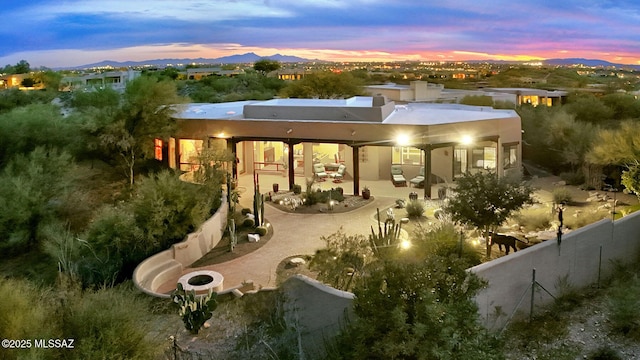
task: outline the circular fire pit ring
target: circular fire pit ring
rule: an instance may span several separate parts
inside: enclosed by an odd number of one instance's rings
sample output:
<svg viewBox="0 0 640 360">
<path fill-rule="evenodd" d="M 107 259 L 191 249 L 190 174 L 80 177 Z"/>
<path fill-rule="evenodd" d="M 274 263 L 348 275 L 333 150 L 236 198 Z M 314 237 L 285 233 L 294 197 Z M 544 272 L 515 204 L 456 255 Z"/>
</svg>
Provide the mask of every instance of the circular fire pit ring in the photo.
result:
<svg viewBox="0 0 640 360">
<path fill-rule="evenodd" d="M 184 291 L 194 291 L 198 294 L 206 294 L 211 290 L 215 292 L 223 291 L 223 276 L 217 272 L 209 270 L 198 270 L 184 275 L 178 279 L 178 283 L 182 284 Z"/>
</svg>

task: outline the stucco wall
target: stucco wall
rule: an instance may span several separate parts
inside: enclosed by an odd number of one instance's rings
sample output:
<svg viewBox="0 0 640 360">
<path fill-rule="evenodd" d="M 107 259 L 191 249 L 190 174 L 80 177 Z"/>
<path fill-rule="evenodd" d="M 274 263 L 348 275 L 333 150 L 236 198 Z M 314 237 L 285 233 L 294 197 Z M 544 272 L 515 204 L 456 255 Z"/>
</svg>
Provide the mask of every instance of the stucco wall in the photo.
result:
<svg viewBox="0 0 640 360">
<path fill-rule="evenodd" d="M 202 257 L 217 245 L 221 239 L 226 226 L 228 207 L 226 201 L 226 196 L 223 196 L 221 205 L 217 212 L 210 218 L 202 224 L 200 228 L 195 232 L 187 235 L 185 240 L 172 246 L 171 248 L 158 253 L 146 259 L 139 264 L 134 271 L 133 276 L 133 281 L 136 287 L 142 291 L 150 295 L 160 297 L 168 297 L 168 295 L 157 292 L 158 287 L 170 279 L 180 275 L 183 269 Z"/>
<path fill-rule="evenodd" d="M 354 294 L 338 290 L 302 275 L 295 275 L 283 283 L 281 287 L 285 294 L 285 310 L 294 314 L 293 318 L 298 319 L 298 324 L 301 328 L 303 346 L 306 354 L 311 355 L 315 358 L 322 353 L 324 346 L 323 340 L 335 336 L 348 319 L 353 317 L 353 304 Z"/>
<path fill-rule="evenodd" d="M 556 240 L 548 241 L 487 263 L 469 269 L 488 282 L 488 286 L 476 298 L 480 314 L 488 328 L 502 328 L 512 313 L 528 315 L 531 303 L 531 289 L 533 270 L 535 269 L 536 281 L 555 296 L 560 292 L 559 281 L 566 280 L 572 287 L 582 288 L 598 282 L 599 269 L 603 278 L 611 273 L 612 267 L 611 260 L 616 259 L 626 263 L 634 261 L 640 252 L 640 213 L 635 213 L 614 222 L 606 219 L 564 235 L 559 246 Z M 534 302 L 537 307 L 553 300 L 544 290 L 535 291 Z M 600 250 L 602 246 L 602 258 L 600 261 Z M 525 301 L 518 303 L 523 296 Z"/>
</svg>

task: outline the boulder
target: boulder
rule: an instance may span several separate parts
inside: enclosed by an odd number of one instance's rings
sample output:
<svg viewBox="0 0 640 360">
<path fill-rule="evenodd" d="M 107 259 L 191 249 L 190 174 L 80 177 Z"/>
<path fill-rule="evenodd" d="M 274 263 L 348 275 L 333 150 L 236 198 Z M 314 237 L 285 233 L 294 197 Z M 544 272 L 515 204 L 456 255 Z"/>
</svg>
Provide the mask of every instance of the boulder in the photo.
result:
<svg viewBox="0 0 640 360">
<path fill-rule="evenodd" d="M 306 263 L 306 262 L 303 258 L 297 257 L 293 257 L 295 258 L 291 258 L 288 262 L 289 265 L 296 267 L 307 264 Z"/>
<path fill-rule="evenodd" d="M 260 235 L 258 234 L 248 234 L 248 240 L 250 243 L 254 243 L 259 241 L 260 239 Z"/>
</svg>

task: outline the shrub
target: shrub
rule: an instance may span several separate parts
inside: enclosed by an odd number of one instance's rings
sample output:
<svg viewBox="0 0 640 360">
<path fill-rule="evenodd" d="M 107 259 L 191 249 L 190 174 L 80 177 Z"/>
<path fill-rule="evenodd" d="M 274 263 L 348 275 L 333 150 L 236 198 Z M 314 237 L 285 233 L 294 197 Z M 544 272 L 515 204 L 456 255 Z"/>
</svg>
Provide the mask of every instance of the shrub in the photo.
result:
<svg viewBox="0 0 640 360">
<path fill-rule="evenodd" d="M 147 310 L 148 298 L 138 296 L 130 286 L 120 286 L 113 288 L 107 288 L 83 293 L 76 289 L 71 289 L 63 294 L 62 307 L 57 313 L 62 314 L 63 320 L 61 321 L 65 338 L 77 338 L 73 352 L 73 357 L 80 359 L 107 359 L 111 358 L 142 359 L 156 359 L 160 347 L 159 338 L 154 340 L 147 335 L 152 331 L 152 324 L 148 320 L 149 315 Z"/>
<path fill-rule="evenodd" d="M 592 360 L 623 360 L 623 358 L 618 351 L 610 347 L 610 345 L 603 345 L 596 349 L 591 352 L 585 359 Z"/>
<path fill-rule="evenodd" d="M 584 174 L 581 172 L 564 172 L 559 175 L 561 179 L 565 181 L 567 185 L 580 185 L 584 184 L 585 180 Z"/>
<path fill-rule="evenodd" d="M 615 283 L 610 295 L 608 305 L 610 313 L 609 317 L 613 330 L 615 331 L 634 338 L 640 338 L 640 279 L 636 276 L 630 279 L 623 279 Z"/>
<path fill-rule="evenodd" d="M 296 194 L 301 194 L 302 189 L 301 185 L 297 184 L 294 184 L 293 187 L 293 193 Z"/>
<path fill-rule="evenodd" d="M 257 227 L 256 228 L 256 233 L 261 236 L 261 237 L 266 235 L 268 231 L 267 227 L 263 226 L 259 226 Z"/>
<path fill-rule="evenodd" d="M 407 213 L 408 217 L 419 217 L 423 216 L 425 209 L 425 203 L 419 200 L 412 200 L 407 203 L 406 208 Z"/>
<path fill-rule="evenodd" d="M 521 212 L 517 214 L 513 217 L 515 221 L 517 221 L 519 225 L 525 227 L 526 229 L 531 231 L 536 230 L 543 230 L 549 228 L 553 217 L 547 210 L 543 209 L 542 211 L 531 211 Z"/>
<path fill-rule="evenodd" d="M 604 211 L 586 212 L 581 213 L 576 216 L 564 216 L 564 225 L 569 228 L 573 229 L 577 229 L 596 222 L 605 218 L 609 215 L 608 212 L 603 210 Z"/>
<path fill-rule="evenodd" d="M 244 208 L 242 210 L 241 208 L 241 213 L 244 217 L 245 216 L 250 213 L 251 213 L 251 210 L 248 208 Z"/>
<path fill-rule="evenodd" d="M 253 218 L 247 217 L 243 219 L 242 225 L 245 227 L 253 227 L 255 224 L 255 220 Z"/>
<path fill-rule="evenodd" d="M 572 196 L 569 190 L 565 187 L 556 187 L 552 192 L 553 200 L 555 204 L 568 204 L 572 202 Z"/>
</svg>

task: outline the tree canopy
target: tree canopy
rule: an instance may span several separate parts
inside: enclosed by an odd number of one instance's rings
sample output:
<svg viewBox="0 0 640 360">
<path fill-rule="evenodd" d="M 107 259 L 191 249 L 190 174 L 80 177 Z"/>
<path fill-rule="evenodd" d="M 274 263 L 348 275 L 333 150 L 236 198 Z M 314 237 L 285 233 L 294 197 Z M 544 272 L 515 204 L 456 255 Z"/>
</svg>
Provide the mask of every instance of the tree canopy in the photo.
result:
<svg viewBox="0 0 640 360">
<path fill-rule="evenodd" d="M 483 230 L 486 238 L 486 256 L 489 257 L 491 248 L 487 236 L 488 231 L 493 230 L 505 222 L 507 218 L 527 204 L 534 204 L 533 188 L 521 182 L 508 177 L 499 177 L 493 172 L 479 172 L 475 173 L 466 173 L 456 180 L 456 186 L 453 197 L 444 205 L 443 209 L 452 216 L 453 220 L 463 224 L 470 225 Z"/>
<path fill-rule="evenodd" d="M 262 58 L 254 63 L 254 66 L 253 66 L 255 70 L 263 75 L 265 75 L 273 71 L 278 70 L 281 66 L 281 64 L 277 61 L 266 58 Z"/>
<path fill-rule="evenodd" d="M 343 73 L 324 72 L 320 73 L 315 73 L 307 75 L 301 80 L 289 83 L 281 92 L 284 97 L 301 98 L 311 98 L 330 99 L 347 98 L 358 95 L 363 94 L 362 84 L 362 80 L 356 78 L 350 73 Z"/>
</svg>

